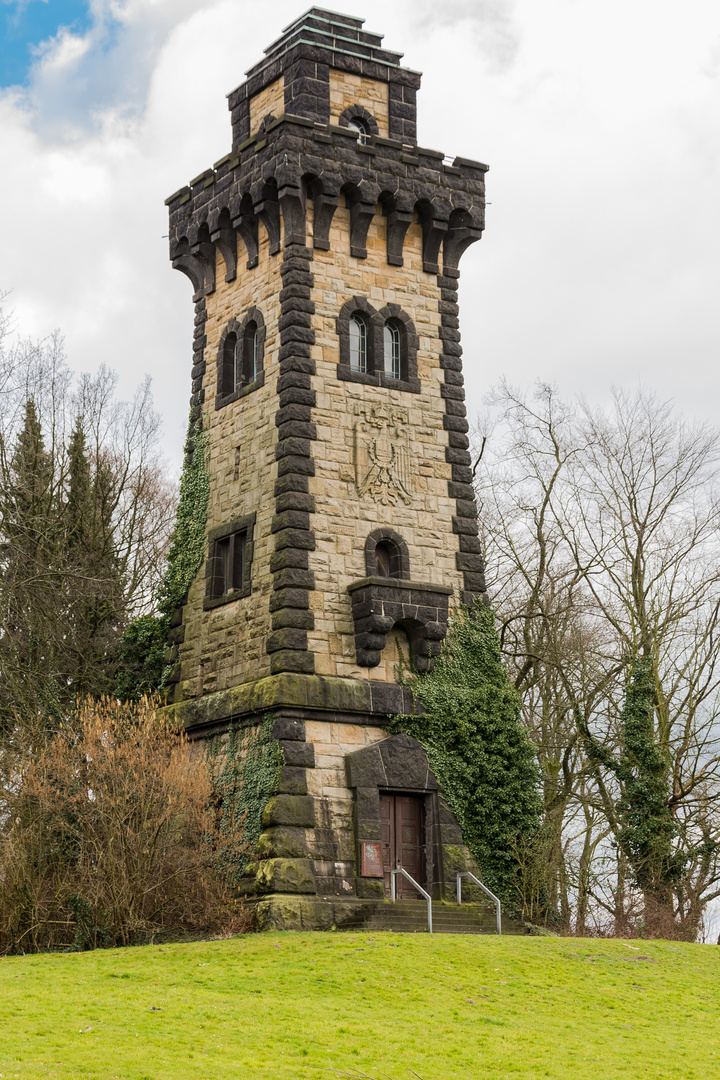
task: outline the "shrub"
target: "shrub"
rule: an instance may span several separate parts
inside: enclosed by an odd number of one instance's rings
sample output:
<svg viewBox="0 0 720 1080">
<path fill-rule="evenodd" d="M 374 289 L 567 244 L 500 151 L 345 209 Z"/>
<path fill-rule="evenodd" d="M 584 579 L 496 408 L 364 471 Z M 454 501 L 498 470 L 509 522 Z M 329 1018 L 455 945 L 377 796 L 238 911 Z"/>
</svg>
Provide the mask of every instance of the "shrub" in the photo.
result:
<svg viewBox="0 0 720 1080">
<path fill-rule="evenodd" d="M 242 850 L 242 820 L 221 828 L 210 768 L 202 752 L 193 753 L 184 733 L 176 730 L 147 697 L 138 702 L 122 704 L 112 699 L 86 700 L 72 721 L 43 743 L 14 748 L 12 760 L 6 759 L 0 810 L 0 948 L 4 953 L 142 943 L 163 936 L 244 928 L 247 921 L 232 885 L 221 871 L 229 850 Z"/>
</svg>

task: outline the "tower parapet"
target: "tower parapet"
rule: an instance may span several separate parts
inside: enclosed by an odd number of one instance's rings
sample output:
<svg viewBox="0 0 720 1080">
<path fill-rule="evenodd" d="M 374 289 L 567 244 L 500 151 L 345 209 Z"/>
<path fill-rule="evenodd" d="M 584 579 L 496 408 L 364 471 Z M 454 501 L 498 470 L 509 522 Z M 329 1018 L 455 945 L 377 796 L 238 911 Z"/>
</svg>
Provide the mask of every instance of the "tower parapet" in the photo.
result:
<svg viewBox="0 0 720 1080">
<path fill-rule="evenodd" d="M 485 591 L 470 464 L 457 303 L 460 257 L 483 234 L 485 164 L 416 146 L 416 93 L 421 80 L 355 18 L 313 8 L 290 25 L 229 98 L 233 134 L 232 151 L 169 198 L 171 260 L 192 282 L 196 309 L 191 404 L 209 436 L 210 486 L 207 559 L 175 620 L 174 708 L 195 733 L 222 730 L 232 720 L 250 723 L 271 711 L 286 747 L 286 760 L 316 763 L 289 766 L 292 794 L 315 802 L 316 829 L 306 828 L 307 871 L 320 895 L 372 895 L 371 883 L 361 881 L 357 828 L 342 757 L 385 738 L 388 715 L 408 710 L 410 702 L 394 676 L 400 650 L 407 647 L 421 671 L 431 665 L 445 635 L 452 594 L 471 606 Z M 439 804 L 435 780 L 422 797 L 435 801 L 423 828 L 460 832 Z M 438 891 L 445 889 L 439 838 L 425 878 Z M 342 825 L 326 835 L 317 823 L 324 804 Z M 299 754 L 298 742 L 317 746 Z"/>
</svg>

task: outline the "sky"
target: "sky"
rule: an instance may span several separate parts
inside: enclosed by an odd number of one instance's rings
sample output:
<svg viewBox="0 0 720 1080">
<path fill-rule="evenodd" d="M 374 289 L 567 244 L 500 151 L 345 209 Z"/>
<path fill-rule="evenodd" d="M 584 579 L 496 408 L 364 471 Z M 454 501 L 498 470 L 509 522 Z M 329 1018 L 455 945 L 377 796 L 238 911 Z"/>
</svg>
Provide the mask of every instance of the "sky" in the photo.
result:
<svg viewBox="0 0 720 1080">
<path fill-rule="evenodd" d="M 699 418 L 720 422 L 720 4 L 713 0 L 460 0 L 363 0 L 361 7 L 344 6 L 424 75 L 418 102 L 419 144 L 488 163 L 486 235 L 464 255 L 459 297 L 470 418 L 482 410 L 484 396 L 501 376 L 524 388 L 537 379 L 557 383 L 561 391 L 603 402 L 612 387 L 648 386 Z M 0 287 L 19 333 L 40 338 L 60 329 L 73 368 L 92 372 L 105 362 L 118 371 L 127 396 L 148 372 L 164 419 L 164 447 L 173 468 L 179 464 L 189 399 L 193 310 L 190 282 L 168 264 L 166 198 L 230 150 L 230 123 L 225 98 L 287 24 L 309 6 L 301 0 L 261 4 L 240 0 L 0 0 Z"/>
</svg>

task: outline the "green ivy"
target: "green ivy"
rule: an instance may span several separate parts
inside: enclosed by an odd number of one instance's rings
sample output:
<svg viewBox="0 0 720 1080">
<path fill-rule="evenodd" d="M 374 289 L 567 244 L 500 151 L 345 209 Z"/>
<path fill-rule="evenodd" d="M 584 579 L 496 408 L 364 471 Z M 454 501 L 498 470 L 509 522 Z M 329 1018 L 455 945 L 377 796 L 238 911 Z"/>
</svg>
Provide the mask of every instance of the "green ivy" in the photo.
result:
<svg viewBox="0 0 720 1080">
<path fill-rule="evenodd" d="M 674 841 L 678 833 L 671 807 L 670 758 L 658 741 L 655 729 L 655 712 L 657 697 L 653 659 L 649 656 L 636 658 L 627 686 L 620 724 L 620 752 L 617 756 L 591 735 L 586 725 L 582 728 L 589 758 L 594 764 L 603 766 L 614 773 L 621 785 L 621 794 L 615 806 L 619 826 L 618 841 L 629 862 L 636 883 L 646 896 L 655 894 L 660 901 L 668 901 L 671 886 L 681 879 L 688 861 L 700 848 L 685 852 L 674 850 Z"/>
<path fill-rule="evenodd" d="M 207 512 L 210 490 L 210 482 L 208 468 L 208 437 L 202 426 L 202 419 L 198 418 L 194 426 L 191 418 L 184 450 L 184 461 L 175 526 L 172 536 L 164 578 L 157 595 L 158 610 L 169 618 L 184 602 L 186 594 L 204 558 L 206 537 Z"/>
<path fill-rule="evenodd" d="M 113 695 L 125 701 L 139 701 L 144 694 L 151 694 L 159 688 L 166 665 L 165 658 L 169 625 L 169 618 L 165 616 L 144 615 L 132 620 L 118 642 L 115 653 L 116 672 L 113 687 Z"/>
<path fill-rule="evenodd" d="M 262 813 L 270 798 L 277 790 L 283 758 L 282 750 L 278 741 L 272 737 L 272 717 L 268 717 L 259 726 L 237 729 L 232 723 L 229 728 L 227 742 L 223 744 L 217 738 L 208 742 L 206 751 L 213 770 L 215 799 L 219 808 L 221 832 L 230 833 L 238 821 L 244 816 L 243 841 L 247 849 L 233 854 L 222 853 L 221 870 L 231 883 L 239 883 L 251 861 L 262 830 Z"/>
<path fill-rule="evenodd" d="M 171 668 L 164 659 L 172 615 L 184 602 L 186 595 L 204 559 L 208 503 L 210 490 L 208 466 L 208 437 L 202 426 L 202 417 L 194 423 L 191 415 L 184 450 L 184 460 L 176 519 L 168 554 L 166 571 L 155 598 L 159 614 L 141 616 L 132 620 L 118 642 L 115 659 L 117 672 L 113 689 L 115 695 L 125 700 L 138 700 L 143 694 L 163 688 Z"/>
<path fill-rule="evenodd" d="M 518 843 L 536 832 L 540 821 L 539 773 L 534 747 L 521 721 L 520 700 L 503 663 L 492 610 L 481 605 L 473 613 L 461 607 L 450 622 L 448 634 L 432 671 L 422 674 L 401 665 L 400 678 L 425 711 L 393 718 L 392 730 L 408 732 L 424 746 L 447 803 L 460 824 L 464 838 L 480 870 L 484 882 L 505 901 L 515 899 L 515 884 L 518 870 L 516 854 Z"/>
</svg>

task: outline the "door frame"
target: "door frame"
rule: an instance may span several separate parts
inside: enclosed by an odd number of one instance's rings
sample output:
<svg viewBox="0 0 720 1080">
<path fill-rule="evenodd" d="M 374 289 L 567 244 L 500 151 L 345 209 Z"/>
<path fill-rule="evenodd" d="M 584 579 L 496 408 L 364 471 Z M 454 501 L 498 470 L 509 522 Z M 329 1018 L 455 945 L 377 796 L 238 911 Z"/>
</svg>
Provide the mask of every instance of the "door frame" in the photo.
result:
<svg viewBox="0 0 720 1080">
<path fill-rule="evenodd" d="M 348 786 L 353 796 L 353 835 L 355 850 L 355 887 L 358 898 L 385 899 L 384 875 L 362 874 L 364 844 L 377 845 L 381 839 L 380 810 L 380 792 L 420 797 L 423 801 L 424 849 L 424 886 L 434 899 L 455 899 L 455 872 L 467 869 L 460 826 L 441 795 L 438 782 L 430 767 L 425 749 L 417 740 L 405 733 L 398 733 L 347 754 L 345 760 Z"/>
<path fill-rule="evenodd" d="M 383 797 L 400 798 L 412 798 L 418 803 L 420 814 L 420 861 L 421 867 L 419 885 L 425 887 L 427 862 L 426 843 L 426 811 L 427 793 L 405 790 L 391 790 L 378 788 L 379 803 Z M 420 898 L 420 894 L 405 879 L 397 878 L 396 883 L 397 895 L 407 898 Z M 396 841 L 395 850 L 397 854 L 397 803 L 394 804 L 395 820 L 392 824 Z M 385 883 L 386 897 L 391 895 L 389 886 Z M 382 817 L 380 823 L 382 829 Z"/>
</svg>

